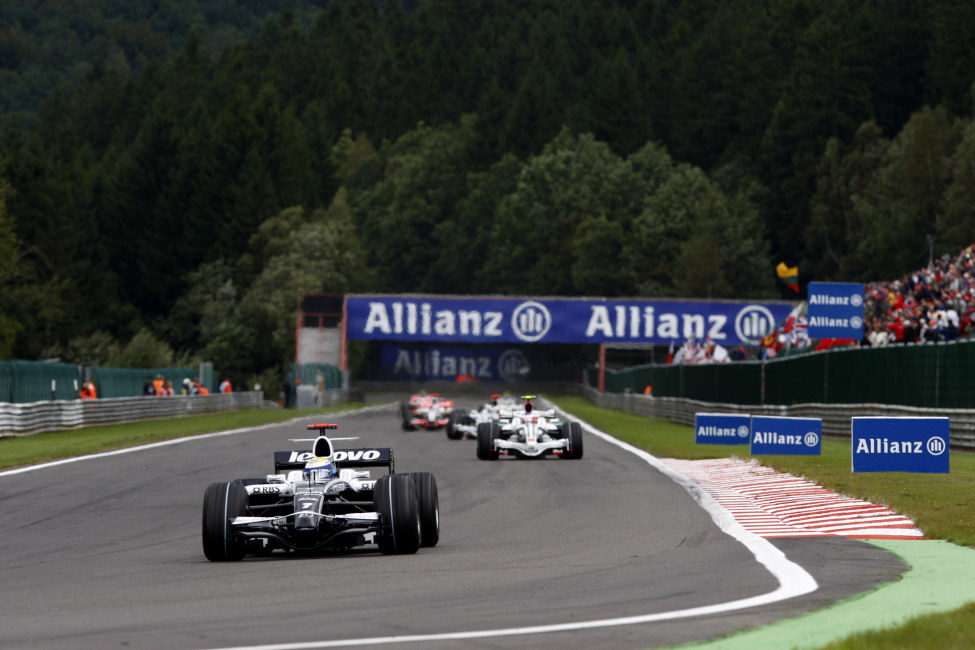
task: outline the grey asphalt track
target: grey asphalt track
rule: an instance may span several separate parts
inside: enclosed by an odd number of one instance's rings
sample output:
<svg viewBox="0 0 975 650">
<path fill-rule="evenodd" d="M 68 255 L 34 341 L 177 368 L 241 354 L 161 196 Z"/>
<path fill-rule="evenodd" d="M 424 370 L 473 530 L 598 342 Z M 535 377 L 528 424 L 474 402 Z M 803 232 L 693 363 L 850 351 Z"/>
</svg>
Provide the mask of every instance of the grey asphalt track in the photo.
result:
<svg viewBox="0 0 975 650">
<path fill-rule="evenodd" d="M 392 409 L 338 418 L 340 435 L 362 435 L 352 446 L 392 446 L 399 471 L 433 471 L 440 487 L 441 543 L 411 556 L 382 556 L 372 550 L 322 558 L 248 558 L 239 563 L 210 563 L 201 554 L 200 525 L 203 491 L 209 483 L 271 473 L 273 451 L 292 448 L 289 437 L 306 437 L 302 424 L 285 425 L 90 460 L 0 478 L 0 648 L 204 648 L 492 629 L 640 615 L 719 603 L 770 592 L 778 584 L 738 542 L 721 532 L 685 491 L 629 453 L 589 435 L 583 460 L 476 460 L 474 440 L 449 441 L 443 432 L 402 432 Z M 856 541 L 821 538 L 784 540 L 776 544 L 817 578 L 821 589 L 804 597 L 754 610 L 691 619 L 553 634 L 416 644 L 406 647 L 650 647 L 710 638 L 805 612 L 897 577 L 904 567 L 895 555 Z"/>
</svg>

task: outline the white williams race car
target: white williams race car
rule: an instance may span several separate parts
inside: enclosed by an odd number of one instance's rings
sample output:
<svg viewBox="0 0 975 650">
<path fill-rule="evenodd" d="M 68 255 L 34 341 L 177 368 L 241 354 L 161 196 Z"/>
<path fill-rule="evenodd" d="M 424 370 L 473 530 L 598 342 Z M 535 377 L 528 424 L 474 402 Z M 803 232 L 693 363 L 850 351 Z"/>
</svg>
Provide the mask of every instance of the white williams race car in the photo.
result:
<svg viewBox="0 0 975 650">
<path fill-rule="evenodd" d="M 477 426 L 477 457 L 482 460 L 497 460 L 500 454 L 506 454 L 517 457 L 541 457 L 551 454 L 567 459 L 581 459 L 583 454 L 583 446 L 581 426 L 578 422 L 563 422 L 557 419 L 554 410 L 536 411 L 530 400 L 532 396 L 526 396 L 527 401 L 522 412 L 503 411 L 498 422 L 483 422 Z"/>
<path fill-rule="evenodd" d="M 274 452 L 275 473 L 266 477 L 211 484 L 206 490 L 203 503 L 202 536 L 204 554 L 211 561 L 239 561 L 248 553 L 267 554 L 277 549 L 307 553 L 346 550 L 373 542 L 383 554 L 414 554 L 421 546 L 432 547 L 439 542 L 439 512 L 437 486 L 432 474 L 425 472 L 394 474 L 393 452 L 388 448 L 334 449 L 328 436 L 314 438 L 311 450 Z M 382 467 L 390 472 L 377 479 L 370 478 L 370 472 L 360 467 Z M 307 428 L 318 430 L 338 428 L 333 424 L 314 424 Z"/>
</svg>

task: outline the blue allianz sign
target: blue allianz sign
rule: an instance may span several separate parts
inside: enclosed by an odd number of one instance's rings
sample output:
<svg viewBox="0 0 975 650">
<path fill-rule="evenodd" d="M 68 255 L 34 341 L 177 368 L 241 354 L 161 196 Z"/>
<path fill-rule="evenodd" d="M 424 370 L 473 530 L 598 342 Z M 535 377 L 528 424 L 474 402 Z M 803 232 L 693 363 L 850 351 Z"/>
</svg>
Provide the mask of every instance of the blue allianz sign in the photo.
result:
<svg viewBox="0 0 975 650">
<path fill-rule="evenodd" d="M 458 343 L 640 343 L 666 344 L 694 338 L 701 341 L 707 338 L 723 345 L 756 344 L 790 313 L 792 305 L 781 303 L 667 301 L 550 298 L 499 298 L 420 296 L 371 296 L 351 295 L 346 298 L 346 334 L 349 339 Z"/>
<path fill-rule="evenodd" d="M 949 417 L 853 417 L 852 422 L 852 472 L 881 472 L 896 471 L 922 473 L 949 473 Z"/>
<path fill-rule="evenodd" d="M 715 444 L 738 445 L 748 444 L 749 440 L 751 418 L 749 415 L 696 413 L 695 418 L 695 443 L 700 444 Z"/>
<path fill-rule="evenodd" d="M 810 338 L 851 338 L 857 340 L 861 339 L 863 334 L 863 284 L 854 283 L 811 282 L 808 286 L 808 333 Z"/>
<path fill-rule="evenodd" d="M 818 418 L 803 418 L 760 416 L 753 416 L 751 422 L 750 451 L 751 455 L 769 454 L 792 455 L 820 455 L 822 438 L 822 421 Z"/>
<path fill-rule="evenodd" d="M 383 379 L 442 380 L 455 380 L 458 375 L 469 375 L 480 381 L 500 381 L 511 382 L 526 379 L 530 371 L 529 361 L 518 348 L 495 347 L 479 348 L 432 347 L 425 349 L 416 346 L 387 343 L 382 346 L 380 372 Z"/>
</svg>

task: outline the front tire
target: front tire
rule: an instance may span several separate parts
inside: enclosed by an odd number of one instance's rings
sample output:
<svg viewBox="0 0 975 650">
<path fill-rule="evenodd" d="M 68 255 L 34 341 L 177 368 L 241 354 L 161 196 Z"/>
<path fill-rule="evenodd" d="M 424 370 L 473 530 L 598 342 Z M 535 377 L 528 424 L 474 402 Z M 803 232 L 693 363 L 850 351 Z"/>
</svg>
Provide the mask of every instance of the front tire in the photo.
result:
<svg viewBox="0 0 975 650">
<path fill-rule="evenodd" d="M 414 482 L 418 497 L 418 504 L 420 517 L 421 537 L 421 547 L 434 547 L 439 542 L 439 507 L 438 492 L 435 478 L 430 472 L 414 472 L 409 475 Z"/>
<path fill-rule="evenodd" d="M 247 492 L 240 480 L 227 483 L 213 483 L 206 489 L 203 503 L 202 536 L 204 554 L 210 561 L 239 561 L 244 557 L 245 551 L 244 540 L 231 535 L 229 521 L 234 518 L 245 514 L 247 506 Z"/>
<path fill-rule="evenodd" d="M 419 549 L 421 540 L 421 525 L 416 488 L 413 479 L 407 474 L 390 474 L 379 478 L 374 489 L 374 499 L 375 507 L 382 520 L 382 533 L 376 535 L 378 548 L 384 554 L 414 554 Z"/>
<path fill-rule="evenodd" d="M 446 428 L 446 434 L 449 440 L 458 440 L 462 438 L 463 433 L 455 428 L 457 423 L 462 420 L 462 415 L 456 412 L 450 414 Z"/>
<path fill-rule="evenodd" d="M 564 436 L 568 443 L 568 449 L 564 452 L 562 457 L 566 459 L 581 459 L 583 455 L 583 443 L 581 425 L 579 422 L 566 422 L 563 428 L 565 432 Z"/>
<path fill-rule="evenodd" d="M 477 458 L 484 460 L 497 460 L 499 456 L 499 452 L 495 447 L 495 442 L 499 435 L 499 425 L 494 422 L 481 422 L 477 428 Z"/>
<path fill-rule="evenodd" d="M 400 406 L 401 426 L 403 431 L 411 431 L 416 429 L 412 424 L 412 412 L 406 402 L 401 402 Z"/>
</svg>

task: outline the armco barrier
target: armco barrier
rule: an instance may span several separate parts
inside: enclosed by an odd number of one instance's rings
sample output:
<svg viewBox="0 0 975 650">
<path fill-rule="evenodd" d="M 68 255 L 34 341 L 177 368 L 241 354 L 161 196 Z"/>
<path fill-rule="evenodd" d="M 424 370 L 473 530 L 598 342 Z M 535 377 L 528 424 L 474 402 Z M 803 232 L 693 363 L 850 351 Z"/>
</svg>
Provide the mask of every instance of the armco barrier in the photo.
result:
<svg viewBox="0 0 975 650">
<path fill-rule="evenodd" d="M 48 431 L 80 428 L 102 424 L 116 424 L 153 419 L 180 417 L 233 410 L 264 407 L 266 403 L 261 391 L 220 394 L 162 397 L 131 397 L 88 400 L 62 400 L 26 403 L 10 403 L 0 402 L 0 437 L 19 436 Z"/>
<path fill-rule="evenodd" d="M 851 417 L 856 416 L 944 416 L 950 418 L 950 438 L 952 446 L 975 449 L 975 410 L 965 409 L 942 409 L 880 404 L 831 404 L 747 405 L 716 403 L 676 397 L 656 397 L 630 393 L 601 393 L 590 387 L 580 387 L 582 395 L 599 406 L 693 426 L 696 412 L 727 413 L 745 413 L 753 415 L 822 418 L 824 435 L 851 437 Z"/>
</svg>

